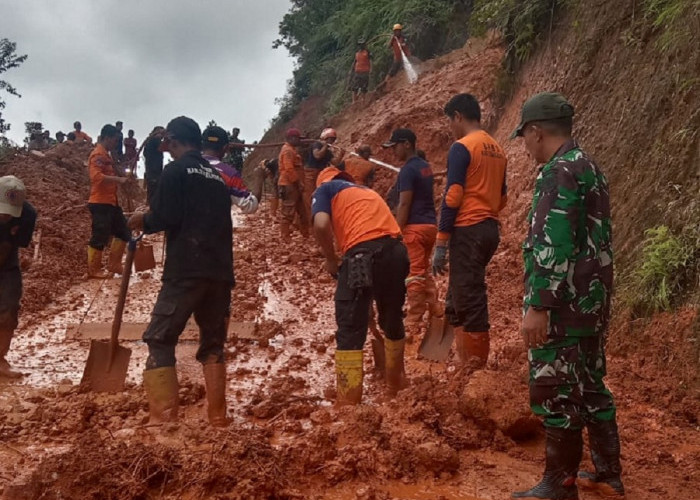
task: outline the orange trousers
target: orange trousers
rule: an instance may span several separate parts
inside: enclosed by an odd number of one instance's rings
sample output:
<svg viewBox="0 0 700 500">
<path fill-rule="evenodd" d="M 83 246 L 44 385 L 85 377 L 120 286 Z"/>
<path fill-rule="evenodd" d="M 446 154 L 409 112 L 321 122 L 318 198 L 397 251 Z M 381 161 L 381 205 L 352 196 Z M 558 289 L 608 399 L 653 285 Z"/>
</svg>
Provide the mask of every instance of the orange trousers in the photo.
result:
<svg viewBox="0 0 700 500">
<path fill-rule="evenodd" d="M 437 235 L 437 226 L 430 224 L 412 224 L 406 226 L 403 231 L 404 243 L 407 249 L 410 262 L 409 274 L 406 280 L 407 296 L 407 310 L 406 323 L 408 328 L 412 328 L 420 323 L 425 312 L 429 307 L 432 313 L 437 312 L 437 287 L 431 272 L 431 264 L 430 260 Z"/>
</svg>

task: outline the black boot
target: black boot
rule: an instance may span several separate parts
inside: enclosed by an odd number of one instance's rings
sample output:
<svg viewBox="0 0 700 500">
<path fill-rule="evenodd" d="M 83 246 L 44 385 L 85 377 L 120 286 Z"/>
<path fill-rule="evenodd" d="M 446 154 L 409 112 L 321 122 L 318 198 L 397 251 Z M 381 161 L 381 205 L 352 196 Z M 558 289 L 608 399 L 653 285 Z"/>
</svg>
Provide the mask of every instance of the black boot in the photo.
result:
<svg viewBox="0 0 700 500">
<path fill-rule="evenodd" d="M 527 491 L 513 493 L 511 498 L 546 500 L 579 500 L 578 492 L 576 484 L 577 471 L 581 460 L 583 444 L 581 430 L 576 430 L 553 428 L 546 428 L 546 465 L 543 477 L 539 484 Z"/>
<path fill-rule="evenodd" d="M 620 445 L 618 430 L 616 420 L 611 421 L 601 421 L 588 424 L 589 442 L 593 464 L 595 468 L 595 473 L 583 471 L 579 473 L 578 485 L 585 489 L 595 491 L 605 498 L 620 500 L 625 498 L 624 487 L 621 480 Z"/>
</svg>

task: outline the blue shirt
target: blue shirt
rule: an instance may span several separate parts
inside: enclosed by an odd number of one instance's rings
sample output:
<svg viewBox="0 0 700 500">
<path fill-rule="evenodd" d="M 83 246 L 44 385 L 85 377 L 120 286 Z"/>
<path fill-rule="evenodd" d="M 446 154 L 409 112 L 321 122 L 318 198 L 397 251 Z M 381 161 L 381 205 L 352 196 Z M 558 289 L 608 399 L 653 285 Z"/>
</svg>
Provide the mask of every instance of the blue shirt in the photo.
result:
<svg viewBox="0 0 700 500">
<path fill-rule="evenodd" d="M 408 219 L 407 224 L 431 224 L 436 225 L 437 221 L 433 193 L 433 174 L 429 163 L 417 156 L 414 156 L 407 161 L 400 171 L 398 177 L 398 189 L 399 193 L 409 191 L 413 191 L 413 198 Z"/>
</svg>

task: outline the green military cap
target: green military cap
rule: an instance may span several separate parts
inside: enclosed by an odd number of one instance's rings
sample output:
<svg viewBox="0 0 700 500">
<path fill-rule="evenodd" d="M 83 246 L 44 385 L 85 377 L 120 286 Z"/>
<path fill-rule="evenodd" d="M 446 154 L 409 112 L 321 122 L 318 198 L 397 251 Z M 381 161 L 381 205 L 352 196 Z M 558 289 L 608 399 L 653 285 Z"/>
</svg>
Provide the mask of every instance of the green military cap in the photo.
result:
<svg viewBox="0 0 700 500">
<path fill-rule="evenodd" d="M 570 117 L 574 115 L 574 108 L 561 94 L 552 92 L 542 92 L 532 97 L 524 103 L 521 113 L 521 119 L 519 125 L 513 132 L 510 137 L 512 139 L 518 136 L 522 136 L 522 130 L 527 123 L 534 121 L 558 119 L 559 118 Z"/>
</svg>

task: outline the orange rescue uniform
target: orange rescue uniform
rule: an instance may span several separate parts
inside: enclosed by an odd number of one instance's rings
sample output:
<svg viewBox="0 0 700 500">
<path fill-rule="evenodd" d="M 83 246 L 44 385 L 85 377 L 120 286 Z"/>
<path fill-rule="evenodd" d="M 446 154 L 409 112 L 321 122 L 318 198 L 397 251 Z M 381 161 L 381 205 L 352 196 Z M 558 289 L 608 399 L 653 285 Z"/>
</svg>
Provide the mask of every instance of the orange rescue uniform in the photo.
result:
<svg viewBox="0 0 700 500">
<path fill-rule="evenodd" d="M 366 187 L 374 172 L 375 168 L 374 164 L 367 160 L 361 157 L 352 156 L 344 160 L 344 165 L 345 171 L 353 177 L 356 184 Z"/>
<path fill-rule="evenodd" d="M 109 153 L 102 144 L 98 144 L 89 155 L 88 166 L 91 185 L 89 203 L 96 204 L 107 204 L 117 206 L 118 202 L 117 194 L 118 188 L 117 183 L 104 181 L 105 176 L 116 176 L 115 172 L 113 162 Z"/>
</svg>

